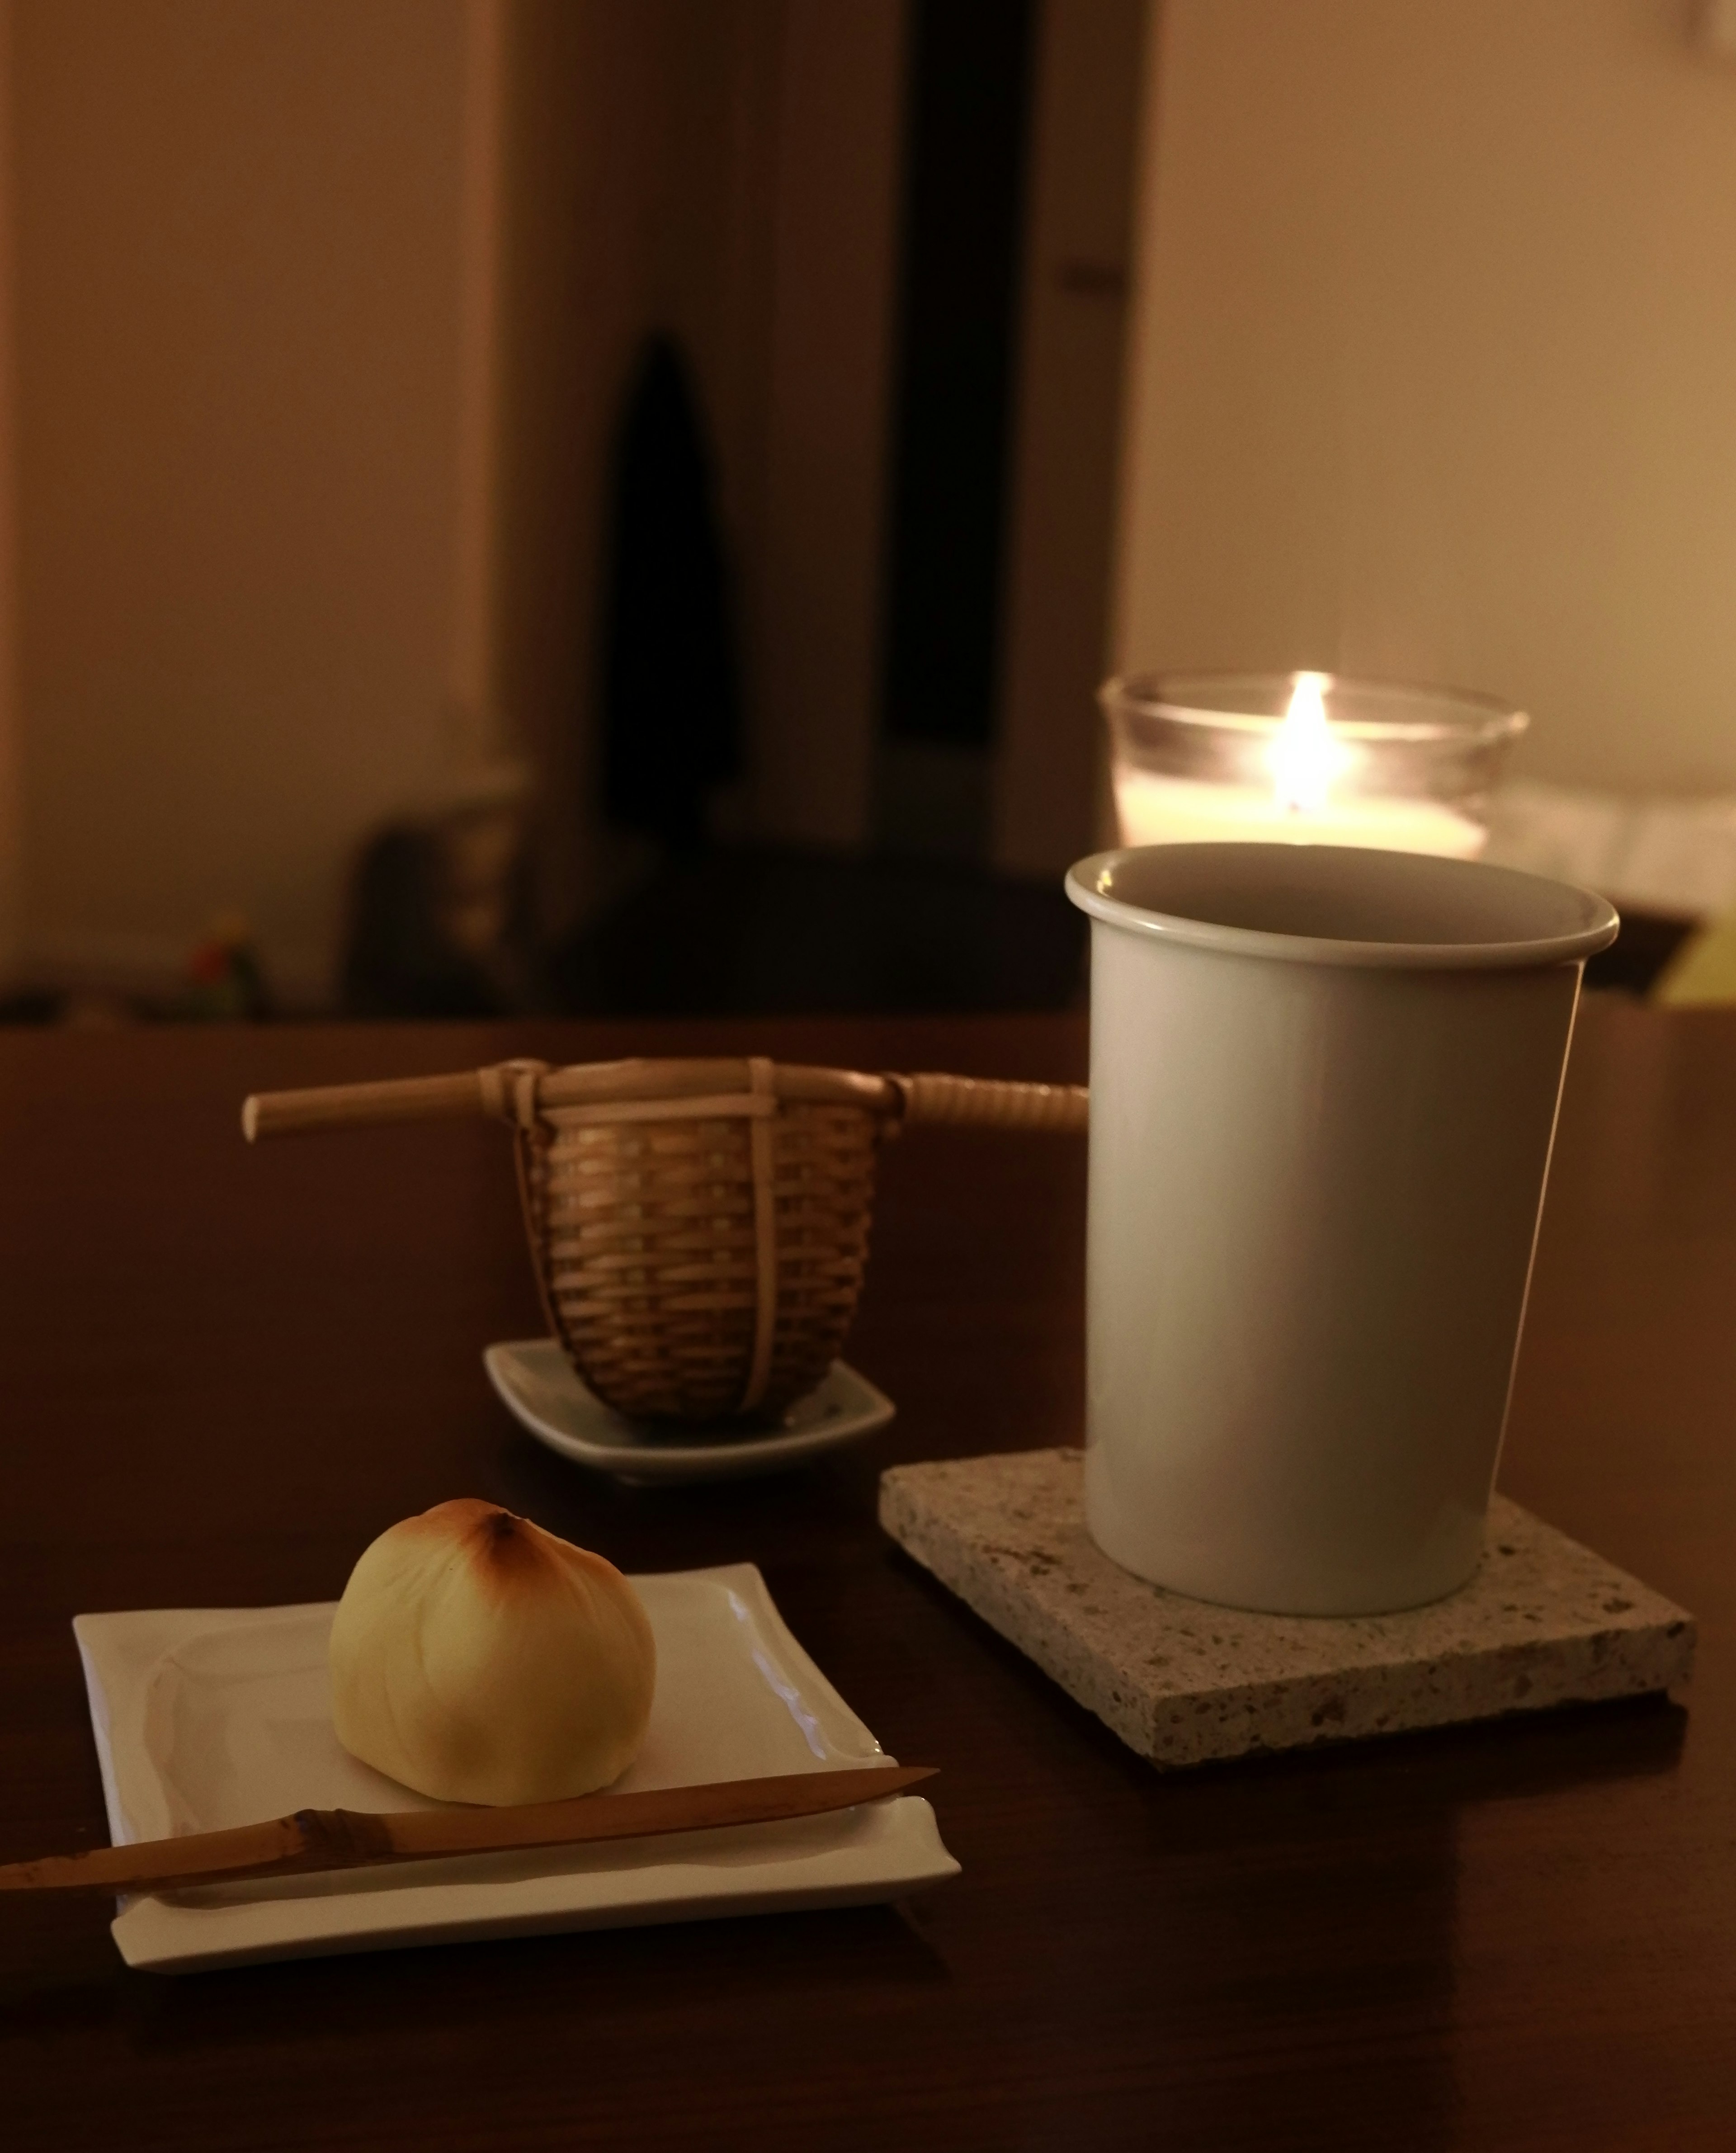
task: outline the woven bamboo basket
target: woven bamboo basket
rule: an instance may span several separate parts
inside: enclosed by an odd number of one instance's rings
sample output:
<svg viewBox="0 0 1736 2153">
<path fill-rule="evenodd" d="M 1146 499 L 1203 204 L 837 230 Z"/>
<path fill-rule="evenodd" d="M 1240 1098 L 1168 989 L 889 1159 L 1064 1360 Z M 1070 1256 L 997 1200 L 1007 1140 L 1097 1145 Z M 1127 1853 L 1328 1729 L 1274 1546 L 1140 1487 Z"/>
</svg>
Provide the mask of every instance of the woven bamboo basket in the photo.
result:
<svg viewBox="0 0 1736 2153">
<path fill-rule="evenodd" d="M 618 1411 L 638 1418 L 693 1423 L 772 1418 L 819 1383 L 838 1351 L 854 1315 L 867 1262 L 877 1150 L 906 1122 L 968 1123 L 1016 1131 L 1083 1130 L 1088 1103 L 1084 1088 L 924 1075 L 873 1075 L 760 1059 L 630 1061 L 563 1067 L 522 1060 L 456 1076 L 257 1095 L 242 1109 L 247 1138 L 364 1123 L 481 1113 L 505 1120 L 513 1129 L 531 1256 L 548 1321 L 588 1387 Z"/>
</svg>

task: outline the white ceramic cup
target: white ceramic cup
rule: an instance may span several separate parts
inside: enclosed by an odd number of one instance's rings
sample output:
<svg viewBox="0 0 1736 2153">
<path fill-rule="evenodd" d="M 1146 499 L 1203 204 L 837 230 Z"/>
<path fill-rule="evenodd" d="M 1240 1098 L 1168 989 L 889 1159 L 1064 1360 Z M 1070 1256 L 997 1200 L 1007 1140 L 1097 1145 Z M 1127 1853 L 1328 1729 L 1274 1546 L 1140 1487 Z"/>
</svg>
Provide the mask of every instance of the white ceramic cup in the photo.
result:
<svg viewBox="0 0 1736 2153">
<path fill-rule="evenodd" d="M 1407 854 L 1318 846 L 1179 844 L 1104 853 L 1072 868 L 1067 894 L 1092 918 L 1087 1519 L 1097 1545 L 1128 1570 L 1189 1596 L 1244 1608 L 1337 1616 L 1393 1611 L 1447 1595 L 1476 1569 L 1505 1414 L 1583 961 L 1616 937 L 1616 913 L 1593 893 L 1497 867 Z"/>
</svg>

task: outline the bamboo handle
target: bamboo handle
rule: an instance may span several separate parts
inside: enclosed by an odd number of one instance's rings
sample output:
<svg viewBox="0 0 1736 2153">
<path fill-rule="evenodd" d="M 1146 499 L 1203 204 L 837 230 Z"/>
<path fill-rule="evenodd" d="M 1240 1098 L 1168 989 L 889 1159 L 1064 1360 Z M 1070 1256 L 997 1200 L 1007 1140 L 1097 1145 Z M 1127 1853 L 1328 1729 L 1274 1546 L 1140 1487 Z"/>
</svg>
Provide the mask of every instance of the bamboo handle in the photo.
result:
<svg viewBox="0 0 1736 2153">
<path fill-rule="evenodd" d="M 980 1079 L 936 1073 L 919 1073 L 890 1079 L 903 1094 L 906 1122 L 966 1124 L 1022 1132 L 1085 1132 L 1088 1125 L 1089 1094 L 1087 1087 Z"/>
<path fill-rule="evenodd" d="M 487 1114 L 494 1111 L 483 1080 L 493 1071 L 473 1071 L 460 1074 L 354 1084 L 252 1095 L 243 1102 L 242 1126 L 247 1140 L 298 1131 L 356 1125 Z"/>
<path fill-rule="evenodd" d="M 241 1122 L 247 1140 L 300 1131 L 431 1118 L 501 1117 L 526 1124 L 541 1101 L 564 1103 L 593 1088 L 588 1079 L 613 1073 L 609 1066 L 550 1072 L 543 1063 L 505 1063 L 459 1074 L 256 1094 L 244 1102 Z M 1087 1087 L 974 1078 L 930 1072 L 871 1079 L 839 1071 L 790 1070 L 774 1073 L 778 1096 L 831 1097 L 840 1090 L 878 1111 L 900 1112 L 904 1122 L 988 1127 L 1017 1132 L 1084 1132 L 1088 1124 Z M 657 1095 L 669 1107 L 680 1104 L 678 1085 Z M 630 1117 L 617 1102 L 610 1118 Z M 695 1112 L 715 1102 L 695 1099 Z M 630 1071 L 635 1065 L 619 1064 L 613 1070 Z"/>
</svg>

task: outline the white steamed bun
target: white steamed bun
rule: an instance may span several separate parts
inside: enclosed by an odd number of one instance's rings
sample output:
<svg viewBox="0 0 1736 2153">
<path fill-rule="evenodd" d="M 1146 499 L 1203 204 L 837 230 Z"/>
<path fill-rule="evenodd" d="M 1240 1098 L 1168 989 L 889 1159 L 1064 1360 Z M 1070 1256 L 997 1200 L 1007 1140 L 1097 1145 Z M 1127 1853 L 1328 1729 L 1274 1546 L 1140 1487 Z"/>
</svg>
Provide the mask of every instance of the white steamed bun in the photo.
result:
<svg viewBox="0 0 1736 2153">
<path fill-rule="evenodd" d="M 357 1561 L 335 1615 L 329 1645 L 334 1723 L 339 1741 L 359 1759 L 419 1792 L 439 1799 L 494 1805 L 578 1796 L 610 1784 L 633 1762 L 645 1737 L 655 1679 L 655 1648 L 648 1618 L 633 1586 L 609 1562 L 486 1501 L 460 1498 L 391 1526 Z"/>
</svg>

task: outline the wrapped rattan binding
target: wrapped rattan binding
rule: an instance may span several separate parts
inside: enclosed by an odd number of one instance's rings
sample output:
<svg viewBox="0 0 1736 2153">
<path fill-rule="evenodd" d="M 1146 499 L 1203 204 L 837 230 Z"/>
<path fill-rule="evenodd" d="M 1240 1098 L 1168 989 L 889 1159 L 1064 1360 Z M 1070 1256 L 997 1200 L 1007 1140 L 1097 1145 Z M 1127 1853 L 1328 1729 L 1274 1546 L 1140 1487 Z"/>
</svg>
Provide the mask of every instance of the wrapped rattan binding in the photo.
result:
<svg viewBox="0 0 1736 2153">
<path fill-rule="evenodd" d="M 748 1058 L 724 1061 L 629 1061 L 556 1069 L 532 1061 L 509 1062 L 462 1076 L 259 1096 L 242 1116 L 249 1138 L 300 1128 L 484 1111 L 514 1127 L 528 1240 L 547 1318 L 588 1386 L 617 1409 L 636 1417 L 694 1422 L 772 1417 L 818 1383 L 838 1351 L 854 1314 L 865 1271 L 877 1149 L 905 1121 L 968 1123 L 1017 1130 L 1083 1128 L 1084 1089 L 931 1075 L 874 1076 Z"/>
</svg>

